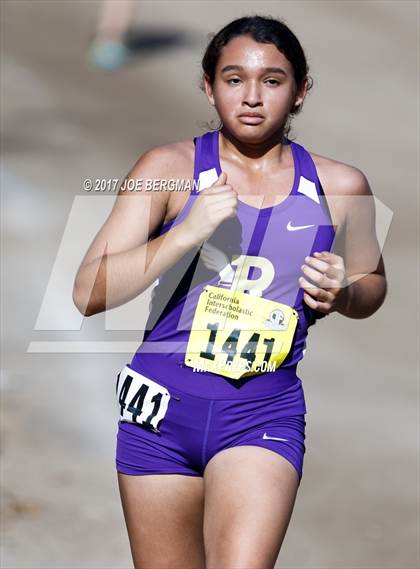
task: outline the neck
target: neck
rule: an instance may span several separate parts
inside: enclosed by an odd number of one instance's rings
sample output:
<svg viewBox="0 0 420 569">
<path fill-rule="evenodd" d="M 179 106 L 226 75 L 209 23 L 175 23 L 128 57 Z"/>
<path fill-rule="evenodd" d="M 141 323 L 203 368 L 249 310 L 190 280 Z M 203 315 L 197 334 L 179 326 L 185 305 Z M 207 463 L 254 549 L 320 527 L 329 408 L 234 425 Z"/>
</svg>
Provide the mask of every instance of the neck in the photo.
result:
<svg viewBox="0 0 420 569">
<path fill-rule="evenodd" d="M 256 142 L 243 142 L 235 137 L 223 126 L 219 135 L 219 153 L 224 156 L 237 163 L 249 165 L 251 167 L 259 168 L 268 161 L 281 161 L 286 153 L 285 148 L 288 144 L 283 132 L 283 128 L 275 132 L 268 138 L 262 141 Z"/>
</svg>

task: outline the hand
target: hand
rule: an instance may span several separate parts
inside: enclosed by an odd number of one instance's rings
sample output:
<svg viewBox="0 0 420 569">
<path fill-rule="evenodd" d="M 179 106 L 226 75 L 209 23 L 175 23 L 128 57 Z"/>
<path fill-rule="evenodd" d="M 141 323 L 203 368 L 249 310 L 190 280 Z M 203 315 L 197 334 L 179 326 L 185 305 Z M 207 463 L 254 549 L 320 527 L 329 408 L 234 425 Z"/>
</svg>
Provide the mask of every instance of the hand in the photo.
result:
<svg viewBox="0 0 420 569">
<path fill-rule="evenodd" d="M 305 258 L 306 264 L 302 265 L 302 272 L 313 282 L 310 282 L 303 277 L 299 277 L 299 283 L 305 291 L 303 297 L 306 304 L 313 309 L 328 314 L 335 311 L 338 311 L 346 306 L 348 298 L 348 291 L 343 258 L 330 252 L 324 251 L 322 252 L 315 252 L 313 257 L 309 256 Z"/>
<path fill-rule="evenodd" d="M 194 203 L 189 213 L 183 223 L 186 232 L 196 245 L 200 244 L 207 240 L 214 232 L 221 223 L 228 218 L 236 216 L 238 203 L 237 194 L 233 189 L 231 185 L 226 184 L 227 176 L 225 172 L 222 172 L 216 182 L 211 186 L 201 191 Z"/>
</svg>

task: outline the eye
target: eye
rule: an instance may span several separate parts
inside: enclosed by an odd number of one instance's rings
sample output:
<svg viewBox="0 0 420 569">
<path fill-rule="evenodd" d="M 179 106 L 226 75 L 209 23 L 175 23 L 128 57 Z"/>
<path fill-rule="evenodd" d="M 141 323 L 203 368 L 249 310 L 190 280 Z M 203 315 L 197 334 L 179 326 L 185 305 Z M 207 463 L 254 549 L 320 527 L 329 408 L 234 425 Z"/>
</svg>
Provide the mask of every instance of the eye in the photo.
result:
<svg viewBox="0 0 420 569">
<path fill-rule="evenodd" d="M 279 85 L 281 83 L 278 80 L 274 79 L 268 79 L 266 82 L 273 86 Z"/>
<path fill-rule="evenodd" d="M 228 80 L 227 83 L 230 84 L 234 85 L 238 85 L 241 80 L 238 78 L 232 78 Z"/>
</svg>

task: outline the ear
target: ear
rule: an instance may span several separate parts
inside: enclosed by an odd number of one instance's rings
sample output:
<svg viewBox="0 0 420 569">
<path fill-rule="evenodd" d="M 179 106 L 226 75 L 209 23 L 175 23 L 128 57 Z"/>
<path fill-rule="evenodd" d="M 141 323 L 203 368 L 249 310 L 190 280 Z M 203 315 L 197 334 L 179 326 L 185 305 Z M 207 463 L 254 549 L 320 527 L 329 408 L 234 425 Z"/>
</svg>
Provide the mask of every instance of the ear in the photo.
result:
<svg viewBox="0 0 420 569">
<path fill-rule="evenodd" d="M 297 96 L 294 103 L 294 107 L 300 107 L 302 104 L 304 100 L 305 96 Z"/>
<path fill-rule="evenodd" d="M 209 102 L 211 105 L 215 106 L 215 103 L 213 95 L 213 89 L 208 76 L 207 74 L 204 74 L 203 79 L 203 83 L 205 92 Z"/>
<path fill-rule="evenodd" d="M 306 96 L 308 88 L 308 82 L 306 78 L 301 89 L 297 92 L 294 103 L 293 107 L 301 106 Z"/>
</svg>

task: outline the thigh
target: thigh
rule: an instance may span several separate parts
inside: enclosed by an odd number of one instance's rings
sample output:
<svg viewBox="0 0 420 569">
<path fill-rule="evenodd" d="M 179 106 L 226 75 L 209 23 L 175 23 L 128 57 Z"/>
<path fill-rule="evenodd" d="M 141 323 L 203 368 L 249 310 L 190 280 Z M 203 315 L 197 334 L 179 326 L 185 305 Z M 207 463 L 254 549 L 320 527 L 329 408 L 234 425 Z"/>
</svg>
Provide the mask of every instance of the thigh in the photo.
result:
<svg viewBox="0 0 420 569">
<path fill-rule="evenodd" d="M 203 527 L 207 569 L 273 569 L 291 517 L 299 483 L 299 477 L 293 465 L 281 455 L 267 448 L 243 445 L 219 451 L 208 463 L 204 473 L 205 510 Z"/>
<path fill-rule="evenodd" d="M 133 476 L 117 473 L 121 498 L 135 569 L 200 569 L 205 567 L 203 533 L 203 512 L 204 508 L 203 477 L 172 474 Z"/>
</svg>

